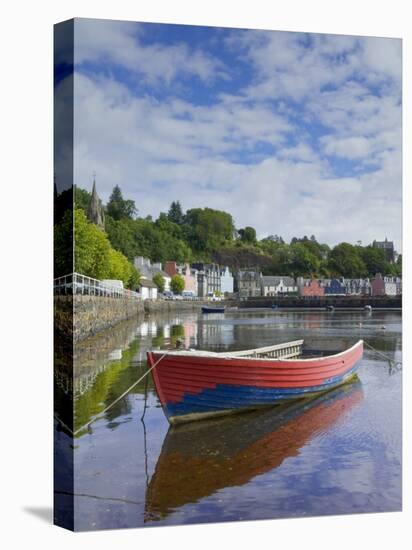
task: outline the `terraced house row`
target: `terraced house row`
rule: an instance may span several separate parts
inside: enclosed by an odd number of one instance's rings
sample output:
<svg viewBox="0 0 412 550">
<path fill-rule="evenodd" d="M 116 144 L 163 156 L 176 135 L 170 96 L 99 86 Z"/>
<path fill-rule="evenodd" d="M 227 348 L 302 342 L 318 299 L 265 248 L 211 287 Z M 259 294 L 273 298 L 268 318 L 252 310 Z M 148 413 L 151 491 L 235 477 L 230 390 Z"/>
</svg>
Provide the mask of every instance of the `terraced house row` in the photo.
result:
<svg viewBox="0 0 412 550">
<path fill-rule="evenodd" d="M 241 298 L 284 295 L 319 296 L 344 296 L 348 295 L 369 296 L 394 296 L 402 294 L 402 280 L 398 277 L 377 275 L 373 279 L 365 278 L 352 279 L 346 278 L 324 278 L 320 279 L 299 277 L 295 279 L 289 275 L 279 276 L 266 276 L 256 269 L 248 269 L 232 270 L 227 266 L 221 266 L 215 263 L 179 263 L 172 261 L 168 261 L 163 265 L 159 263 L 153 263 L 147 258 L 137 257 L 134 262 L 142 276 L 140 281 L 142 298 L 157 299 L 157 288 L 153 280 L 154 274 L 159 273 L 165 281 L 164 290 L 168 294 L 171 290 L 171 279 L 178 274 L 183 278 L 185 285 L 183 295 L 187 297 L 210 298 L 235 296 Z"/>
</svg>

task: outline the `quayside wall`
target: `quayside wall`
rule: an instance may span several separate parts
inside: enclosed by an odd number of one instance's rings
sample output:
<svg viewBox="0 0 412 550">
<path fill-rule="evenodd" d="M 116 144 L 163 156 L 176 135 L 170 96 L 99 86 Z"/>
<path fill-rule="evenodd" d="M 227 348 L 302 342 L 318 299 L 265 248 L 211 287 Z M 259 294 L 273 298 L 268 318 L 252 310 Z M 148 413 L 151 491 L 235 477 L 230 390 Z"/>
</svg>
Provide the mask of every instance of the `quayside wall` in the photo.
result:
<svg viewBox="0 0 412 550">
<path fill-rule="evenodd" d="M 107 329 L 122 321 L 144 315 L 144 306 L 142 302 L 128 298 L 116 298 L 99 296 L 81 295 L 69 296 L 54 296 L 54 317 L 55 331 L 64 334 L 66 338 L 77 341 L 87 337 L 92 336 L 103 330 Z"/>
<path fill-rule="evenodd" d="M 324 308 L 331 306 L 338 308 L 364 308 L 367 304 L 374 308 L 402 308 L 402 296 L 323 296 L 319 297 L 315 296 L 274 296 L 272 297 L 250 297 L 245 300 L 237 302 L 237 306 L 249 308 L 270 307 L 276 306 L 280 308 Z"/>
<path fill-rule="evenodd" d="M 207 302 L 178 300 L 174 301 L 157 300 L 153 301 L 148 300 L 142 301 L 129 298 L 96 296 L 88 295 L 56 295 L 54 299 L 54 323 L 56 333 L 67 341 L 79 341 L 112 327 L 123 321 L 156 313 L 169 312 L 184 312 L 197 311 Z"/>
</svg>

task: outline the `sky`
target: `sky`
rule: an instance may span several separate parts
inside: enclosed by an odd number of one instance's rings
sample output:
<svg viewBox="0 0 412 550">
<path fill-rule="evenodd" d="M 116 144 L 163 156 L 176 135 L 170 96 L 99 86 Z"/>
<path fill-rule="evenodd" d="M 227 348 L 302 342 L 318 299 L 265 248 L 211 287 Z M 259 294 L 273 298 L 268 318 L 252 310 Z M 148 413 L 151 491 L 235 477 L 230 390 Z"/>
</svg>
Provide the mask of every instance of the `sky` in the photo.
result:
<svg viewBox="0 0 412 550">
<path fill-rule="evenodd" d="M 125 198 L 134 200 L 140 216 L 152 215 L 154 219 L 175 200 L 179 200 L 184 210 L 206 206 L 230 212 L 237 228 L 253 226 L 260 238 L 276 234 L 288 241 L 294 236 L 313 235 L 332 246 L 340 242 L 369 244 L 374 240 L 394 240 L 397 251 L 401 250 L 401 40 L 397 39 L 127 22 L 77 19 L 75 24 L 74 119 L 74 181 L 80 187 L 91 190 L 94 171 L 99 195 L 106 203 L 114 186 L 119 184 Z M 66 76 L 58 84 L 62 91 L 71 77 Z"/>
</svg>

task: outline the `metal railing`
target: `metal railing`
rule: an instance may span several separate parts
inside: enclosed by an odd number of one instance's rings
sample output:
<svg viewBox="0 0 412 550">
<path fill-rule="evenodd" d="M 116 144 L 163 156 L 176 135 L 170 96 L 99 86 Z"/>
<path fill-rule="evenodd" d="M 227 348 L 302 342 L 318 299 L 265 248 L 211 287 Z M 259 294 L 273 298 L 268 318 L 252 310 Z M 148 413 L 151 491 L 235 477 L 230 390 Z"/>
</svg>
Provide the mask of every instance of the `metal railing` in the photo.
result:
<svg viewBox="0 0 412 550">
<path fill-rule="evenodd" d="M 54 279 L 54 295 L 86 295 L 119 298 L 127 297 L 133 299 L 141 300 L 141 295 L 136 292 L 103 282 L 99 280 L 76 273 L 73 273 Z"/>
</svg>

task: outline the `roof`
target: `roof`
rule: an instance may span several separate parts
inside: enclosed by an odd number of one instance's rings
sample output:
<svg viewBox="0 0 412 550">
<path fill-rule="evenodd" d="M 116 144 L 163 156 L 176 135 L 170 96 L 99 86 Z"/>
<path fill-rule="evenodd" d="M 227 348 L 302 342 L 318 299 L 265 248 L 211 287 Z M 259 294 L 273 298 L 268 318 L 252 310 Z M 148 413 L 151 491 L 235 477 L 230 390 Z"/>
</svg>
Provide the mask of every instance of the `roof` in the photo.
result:
<svg viewBox="0 0 412 550">
<path fill-rule="evenodd" d="M 282 281 L 287 286 L 296 286 L 295 282 L 293 278 L 289 276 L 262 276 L 262 281 L 263 285 L 277 286 Z"/>
<path fill-rule="evenodd" d="M 139 286 L 143 287 L 152 288 L 157 288 L 157 285 L 150 280 L 142 277 L 142 278 L 140 279 Z"/>
</svg>

